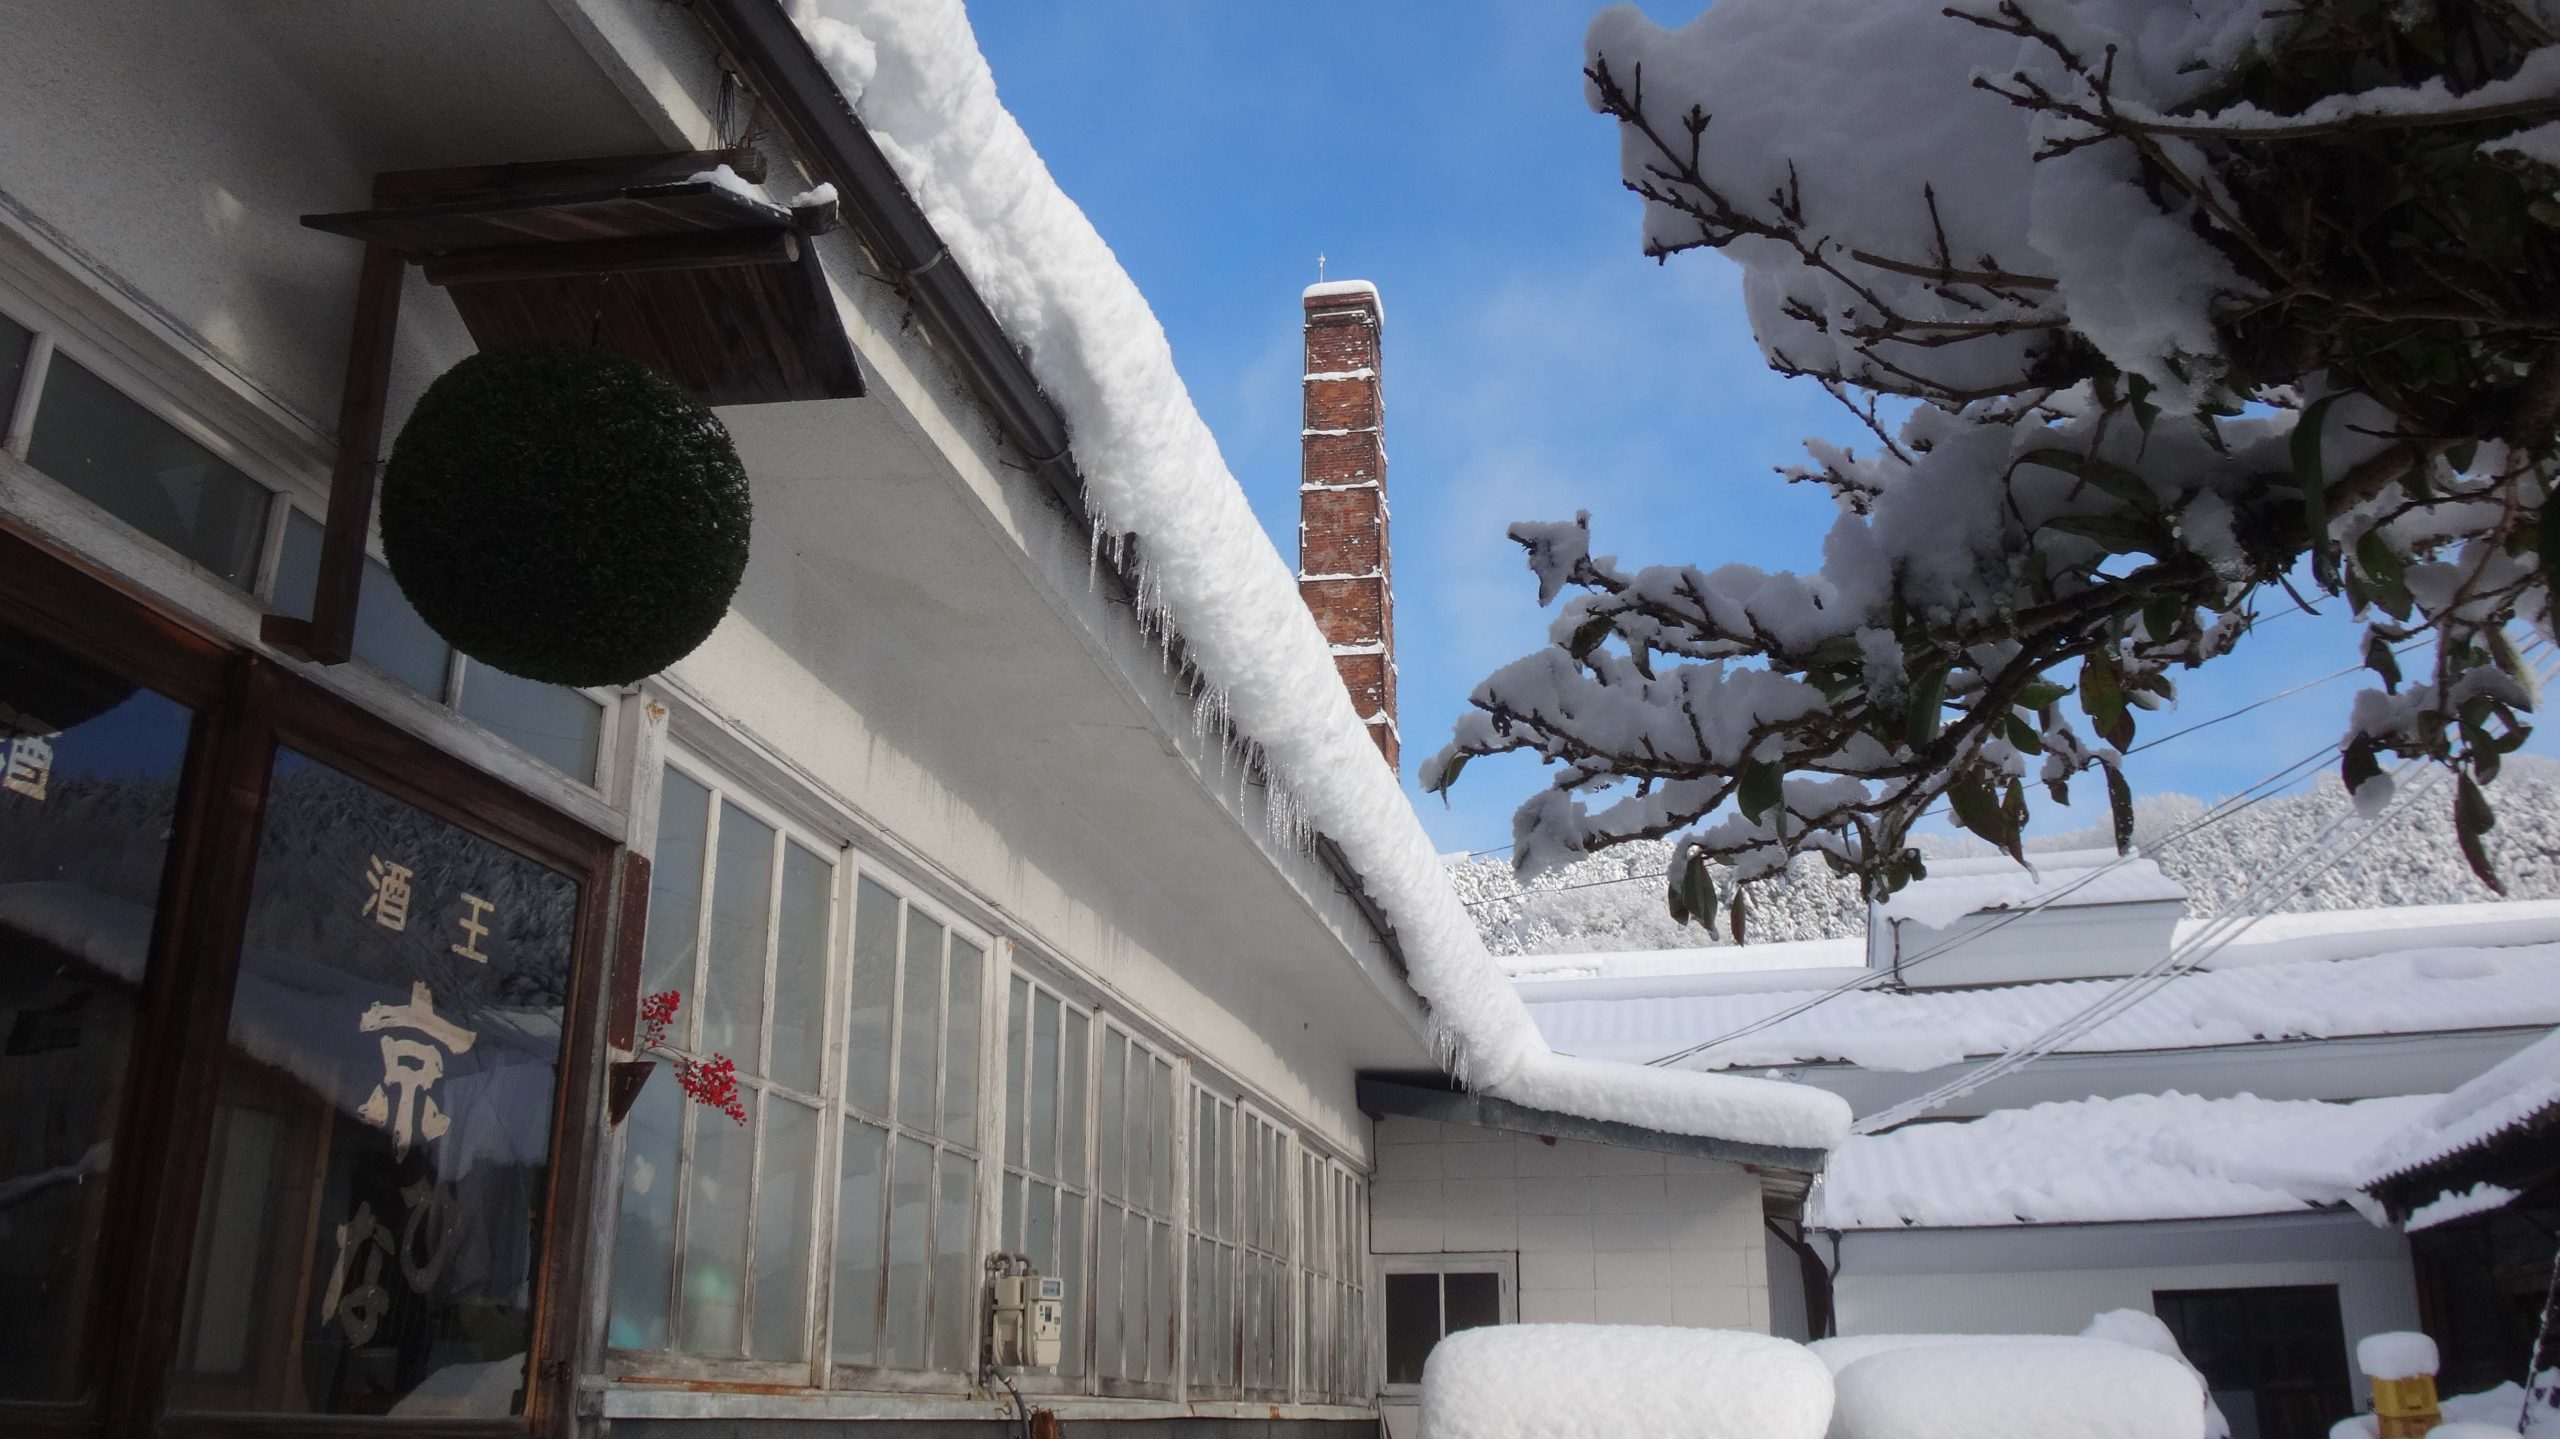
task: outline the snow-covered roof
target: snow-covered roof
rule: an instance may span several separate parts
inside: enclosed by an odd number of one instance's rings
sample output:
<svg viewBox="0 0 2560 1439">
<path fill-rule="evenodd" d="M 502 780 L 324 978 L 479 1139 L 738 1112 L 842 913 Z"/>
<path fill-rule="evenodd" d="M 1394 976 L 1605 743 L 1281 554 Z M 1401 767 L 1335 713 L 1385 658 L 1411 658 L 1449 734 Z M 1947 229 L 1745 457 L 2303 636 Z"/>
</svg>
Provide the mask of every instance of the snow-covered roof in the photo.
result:
<svg viewBox="0 0 2560 1439">
<path fill-rule="evenodd" d="M 1879 906 L 1880 918 L 1940 929 L 1967 915 L 2037 904 L 2046 910 L 2151 902 L 2184 902 L 2187 887 L 2163 872 L 2154 860 L 2139 856 L 2121 859 L 2113 850 L 2073 850 L 2031 854 L 2032 870 L 2005 856 L 1931 860 L 1926 877 L 1909 885 Z"/>
<path fill-rule="evenodd" d="M 1773 989 L 1797 987 L 1783 971 L 1811 969 L 1844 970 L 1864 967 L 1867 946 L 1861 937 L 1668 949 L 1499 955 L 1496 960 L 1517 982 L 1534 985 L 1565 979 L 1594 978 L 1632 979 L 1713 974 L 1738 977 L 1737 989 Z"/>
<path fill-rule="evenodd" d="M 2560 1030 L 2556 1030 L 2428 1106 L 2375 1151 L 2364 1176 L 2371 1184 L 2459 1155 L 2560 1107 Z"/>
<path fill-rule="evenodd" d="M 2560 1024 L 2560 902 L 2438 907 L 2437 924 L 2390 924 L 2391 912 L 2282 917 L 2303 922 L 2221 951 L 2208 968 L 2179 976 L 2063 1047 L 2066 1053 L 2128 1052 L 2292 1040 Z M 2102 978 L 1926 992 L 1873 988 L 1844 992 L 1699 1056 L 1701 1067 L 1739 1068 L 1840 1061 L 1882 1071 L 1913 1072 L 2004 1051 L 2085 1007 L 2122 981 Z M 1559 1051 L 1601 1058 L 1647 1061 L 1770 1018 L 1863 971 L 1809 969 L 1748 974 L 1528 982 L 1518 986 L 1543 1034 Z"/>
<path fill-rule="evenodd" d="M 2403 1096 L 2339 1104 L 2313 1100 L 2209 1099 L 2175 1092 L 2062 1102 L 1998 1111 L 1961 1123 L 1919 1123 L 1878 1135 L 1852 1137 L 1836 1149 L 1809 1202 L 1807 1224 L 1824 1229 L 1855 1230 L 2171 1220 L 2296 1212 L 2354 1202 L 2367 1158 L 2390 1133 L 2437 1101 L 2438 1096 Z"/>
<path fill-rule="evenodd" d="M 1826 1148 L 1845 1133 L 1850 1112 L 1837 1097 L 1804 1087 L 1595 1064 L 1552 1054 L 1481 941 L 1390 768 L 1382 761 L 1340 681 L 1328 645 L 1189 397 L 1161 325 L 1102 237 L 1061 189 L 1002 102 L 959 0 L 834 0 L 796 10 L 803 33 L 1065 419 L 1100 543 L 1138 538 L 1140 597 L 1150 620 L 1172 627 L 1212 692 L 1202 715 L 1223 715 L 1260 750 L 1274 781 L 1274 813 L 1298 816 L 1337 844 L 1394 926 L 1414 988 L 1429 1003 L 1437 1038 L 1471 1086 L 1521 1104 L 1664 1130 L 1796 1147 Z"/>
</svg>

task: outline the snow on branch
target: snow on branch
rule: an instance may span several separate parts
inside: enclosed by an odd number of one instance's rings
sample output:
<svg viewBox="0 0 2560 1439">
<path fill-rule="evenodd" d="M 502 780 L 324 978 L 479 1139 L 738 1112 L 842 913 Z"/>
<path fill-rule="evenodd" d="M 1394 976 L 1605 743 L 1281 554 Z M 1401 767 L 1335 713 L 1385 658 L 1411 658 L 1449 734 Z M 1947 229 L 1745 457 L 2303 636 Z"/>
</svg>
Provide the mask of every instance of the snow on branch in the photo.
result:
<svg viewBox="0 0 2560 1439">
<path fill-rule="evenodd" d="M 1813 854 L 1881 896 L 1923 871 L 1910 828 L 1937 804 L 1993 846 L 2019 853 L 2030 788 L 2102 782 L 2128 836 L 2133 798 L 2117 767 L 2149 712 L 2175 700 L 2175 672 L 2219 660 L 2298 575 L 2370 619 L 2364 653 L 2379 686 L 2356 701 L 2340 769 L 2350 790 L 2374 783 L 2388 755 L 2428 757 L 2460 768 L 2454 829 L 2487 883 L 2488 784 L 2526 735 L 2536 697 L 2509 625 L 2548 626 L 2547 531 L 2560 395 L 2560 155 L 2543 122 L 2560 111 L 2560 52 L 2550 0 L 2452 0 L 2430 7 L 2208 0 L 2166 9 L 2129 0 L 1972 0 L 1946 8 L 1852 0 L 1726 0 L 1669 31 L 1624 5 L 1600 13 L 1587 39 L 1586 98 L 1620 127 L 1622 182 L 1644 201 L 1646 254 L 1715 248 L 1737 263 L 1754 332 L 1772 370 L 1814 380 L 1877 440 L 1873 454 L 1814 441 L 1787 479 L 1826 485 L 1840 506 L 1816 572 L 1621 563 L 1593 552 L 1591 517 L 1514 527 L 1553 619 L 1545 646 L 1488 676 L 1423 782 L 1444 790 L 1474 755 L 1537 753 L 1554 775 L 1515 815 L 1515 858 L 1525 876 L 1634 840 L 1675 840 L 1665 897 L 1675 918 L 1746 926 L 1743 891 Z M 2416 635 L 2434 639 L 2431 673 L 2403 676 L 2397 656 Z M 1880 397 L 1918 401 L 1898 427 L 1884 422 Z"/>
</svg>

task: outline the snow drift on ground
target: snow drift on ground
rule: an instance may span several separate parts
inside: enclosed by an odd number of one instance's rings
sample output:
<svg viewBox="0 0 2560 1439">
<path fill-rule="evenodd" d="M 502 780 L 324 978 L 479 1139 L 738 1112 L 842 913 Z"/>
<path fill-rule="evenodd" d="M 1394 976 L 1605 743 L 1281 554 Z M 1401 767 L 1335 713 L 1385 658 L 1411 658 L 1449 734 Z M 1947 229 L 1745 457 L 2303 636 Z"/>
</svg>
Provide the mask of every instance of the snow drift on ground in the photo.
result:
<svg viewBox="0 0 2560 1439">
<path fill-rule="evenodd" d="M 1328 646 L 1190 400 L 1159 322 L 1106 243 L 1054 180 L 999 96 L 959 0 L 797 0 L 795 20 L 1067 421 L 1090 507 L 1103 530 L 1139 544 L 1141 606 L 1178 632 L 1227 716 L 1262 752 L 1295 809 L 1338 844 L 1393 921 L 1413 982 L 1458 1070 L 1474 1088 L 1517 1102 L 1667 1130 L 1794 1146 L 1826 1147 L 1846 1132 L 1848 1107 L 1821 1091 L 1722 1076 L 1613 1085 L 1609 1069 L 1552 1055 L 1484 948 L 1390 769 L 1382 763 L 1340 682 Z"/>
<path fill-rule="evenodd" d="M 1669 868 L 1669 841 L 1624 844 L 1521 884 L 1501 855 L 1449 860 L 1452 879 L 1490 948 L 1513 973 L 1621 973 L 1599 956 L 1614 952 L 1730 948 L 1723 933 L 1673 925 L 1664 907 L 1664 873 Z M 2207 811 L 2205 803 L 2180 793 L 2138 800 L 2135 843 L 2166 875 L 2186 885 L 2190 915 L 2201 919 L 2226 911 L 2278 859 L 2349 804 L 2343 788 L 2332 775 L 2302 792 L 2264 801 L 2172 843 L 2163 842 Z M 2317 877 L 2283 909 L 2313 911 L 2490 902 L 2500 898 L 2472 877 L 2441 806 L 2413 805 L 2391 814 L 2381 835 Z M 2486 841 L 2512 899 L 2560 899 L 2560 762 L 2522 754 L 2511 759 L 2492 793 L 2501 817 Z M 1785 880 L 1753 890 L 1746 945 L 1706 967 L 1775 968 L 1750 957 L 1765 942 L 1863 939 L 1868 913 L 1853 884 L 1809 860 L 1798 863 Z M 2112 836 L 2097 827 L 2030 838 L 2030 853 L 2110 845 Z M 1971 842 L 1924 838 L 1924 851 L 1949 857 L 1979 852 Z"/>
<path fill-rule="evenodd" d="M 1807 1226 L 1835 1230 L 2135 1221 L 2281 1213 L 2359 1201 L 2366 1158 L 2386 1136 L 2437 1101 L 2435 1096 L 2390 1097 L 2339 1104 L 2308 1100 L 2208 1099 L 2173 1092 L 2042 1104 L 1955 1123 L 1922 1124 L 1850 1139 L 1835 1151 L 1807 1206 Z"/>
<path fill-rule="evenodd" d="M 1422 1432 L 1435 1439 L 1824 1439 L 1832 1410 L 1832 1380 L 1823 1363 L 1799 1344 L 1755 1333 L 1655 1326 L 1512 1324 L 1465 1330 L 1442 1339 L 1426 1360 L 1422 1386 Z"/>
<path fill-rule="evenodd" d="M 1834 1375 L 1835 1407 L 1830 1439 L 2205 1439 L 2207 1392 L 2183 1361 L 2101 1338 L 1986 1336 L 1970 1340 L 1935 1342 L 1868 1354 L 1840 1367 Z"/>
</svg>

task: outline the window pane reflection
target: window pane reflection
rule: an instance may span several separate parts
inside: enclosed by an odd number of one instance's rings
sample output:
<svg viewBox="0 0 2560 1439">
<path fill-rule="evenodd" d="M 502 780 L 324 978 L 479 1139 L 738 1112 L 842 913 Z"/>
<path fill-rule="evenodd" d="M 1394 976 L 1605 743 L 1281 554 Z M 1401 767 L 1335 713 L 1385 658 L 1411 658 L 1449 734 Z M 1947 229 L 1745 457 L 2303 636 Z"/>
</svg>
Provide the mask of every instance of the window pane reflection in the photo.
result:
<svg viewBox="0 0 2560 1439">
<path fill-rule="evenodd" d="M 143 533 L 245 590 L 252 577 L 269 494 L 245 475 L 72 360 L 56 352 L 47 370 L 28 452 L 29 464 Z"/>
<path fill-rule="evenodd" d="M 275 760 L 232 1009 L 186 1317 L 171 1397 L 180 1408 L 441 1417 L 498 1417 L 522 1412 L 534 1311 L 539 1227 L 578 896 L 576 883 L 290 750 Z"/>
<path fill-rule="evenodd" d="M 176 702 L 113 680 L 44 645 L 0 631 L 0 1297 L 0 1399 L 60 1399 L 79 1392 L 78 1345 L 93 1299 L 92 1273 L 131 1037 L 134 993 L 142 981 L 191 716 Z M 7 335 L 0 332 L 0 362 L 7 359 Z"/>
</svg>

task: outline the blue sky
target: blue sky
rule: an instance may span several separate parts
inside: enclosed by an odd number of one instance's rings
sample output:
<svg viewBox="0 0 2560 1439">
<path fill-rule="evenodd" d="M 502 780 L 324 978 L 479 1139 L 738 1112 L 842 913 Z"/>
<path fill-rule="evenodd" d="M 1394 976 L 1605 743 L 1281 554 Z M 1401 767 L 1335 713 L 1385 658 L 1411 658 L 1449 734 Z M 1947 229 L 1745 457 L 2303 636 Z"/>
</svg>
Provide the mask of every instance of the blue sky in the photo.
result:
<svg viewBox="0 0 2560 1439">
<path fill-rule="evenodd" d="M 1471 687 L 1495 666 L 1540 644 L 1545 624 L 1507 524 L 1591 510 L 1595 549 L 1632 561 L 1808 567 L 1833 513 L 1827 495 L 1777 478 L 1807 434 L 1855 443 L 1857 427 L 1816 389 L 1769 374 L 1747 334 L 1733 266 L 1709 253 L 1656 265 L 1639 255 L 1637 202 L 1617 185 L 1614 126 L 1584 108 L 1578 71 L 1589 0 L 1292 0 L 1287 5 L 1151 0 L 976 0 L 970 12 L 1004 100 L 1155 306 L 1195 400 L 1283 554 L 1295 562 L 1300 293 L 1327 254 L 1329 277 L 1373 279 L 1381 288 L 1405 771 L 1443 742 Z M 2355 682 L 2343 679 L 2134 758 L 2135 788 L 2218 798 L 2336 738 Z M 2325 615 L 2275 618 L 2221 665 L 2184 677 L 2183 714 L 2148 718 L 2146 738 L 2352 664 L 2355 632 L 2334 600 Z M 1544 781 L 1533 761 L 1471 764 L 1450 805 L 1416 794 L 1421 813 L 1443 851 L 1507 845 L 1512 806 Z M 2080 826 L 2105 813 L 2095 789 L 2073 810 L 2040 809 L 2037 828 Z M 1700 5 L 1647 4 L 1665 24 L 1687 19 Z"/>
</svg>

